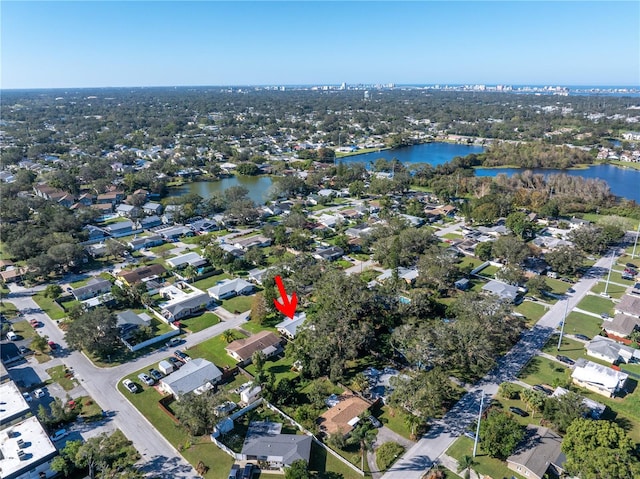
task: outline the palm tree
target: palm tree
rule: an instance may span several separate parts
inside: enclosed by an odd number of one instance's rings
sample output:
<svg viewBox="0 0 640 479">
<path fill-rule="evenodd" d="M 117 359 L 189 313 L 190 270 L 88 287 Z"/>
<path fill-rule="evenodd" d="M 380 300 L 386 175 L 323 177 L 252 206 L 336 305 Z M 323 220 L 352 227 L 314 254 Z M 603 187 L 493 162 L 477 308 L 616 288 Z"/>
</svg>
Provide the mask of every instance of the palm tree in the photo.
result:
<svg viewBox="0 0 640 479">
<path fill-rule="evenodd" d="M 413 414 L 406 414 L 404 418 L 405 423 L 410 429 L 410 437 L 414 440 L 416 437 L 417 431 L 417 427 L 426 421 L 424 419 Z"/>
<path fill-rule="evenodd" d="M 230 343 L 235 340 L 235 334 L 232 329 L 227 329 L 229 330 L 226 330 L 221 334 L 222 338 L 226 343 Z"/>
<path fill-rule="evenodd" d="M 473 457 L 468 455 L 464 455 L 461 459 L 458 464 L 457 473 L 464 471 L 464 479 L 470 479 L 470 472 L 472 467 L 477 464 Z"/>
<path fill-rule="evenodd" d="M 197 275 L 197 270 L 194 266 L 190 264 L 184 269 L 182 273 L 186 280 L 189 282 L 194 279 Z"/>
</svg>

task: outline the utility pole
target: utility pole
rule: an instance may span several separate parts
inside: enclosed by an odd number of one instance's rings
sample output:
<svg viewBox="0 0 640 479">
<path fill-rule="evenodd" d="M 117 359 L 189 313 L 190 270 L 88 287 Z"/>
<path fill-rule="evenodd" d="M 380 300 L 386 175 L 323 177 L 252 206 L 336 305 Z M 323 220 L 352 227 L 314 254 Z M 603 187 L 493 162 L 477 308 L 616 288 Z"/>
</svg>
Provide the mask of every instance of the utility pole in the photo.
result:
<svg viewBox="0 0 640 479">
<path fill-rule="evenodd" d="M 566 302 L 564 315 L 563 320 L 561 324 L 561 328 L 559 340 L 558 341 L 557 350 L 560 351 L 562 338 L 563 338 L 564 330 L 568 312 L 569 299 L 567 296 Z"/>
<path fill-rule="evenodd" d="M 632 259 L 635 258 L 636 246 L 637 246 L 638 238 L 639 234 L 640 236 L 640 224 L 639 222 L 635 238 L 633 251 L 632 252 Z"/>
<path fill-rule="evenodd" d="M 609 270 L 606 283 L 604 293 L 603 291 L 602 296 L 608 297 L 608 288 L 610 280 L 611 272 L 613 264 L 614 258 L 614 251 L 612 251 L 611 261 Z"/>
<path fill-rule="evenodd" d="M 475 437 L 474 442 L 473 455 L 474 459 L 476 457 L 478 441 L 479 441 L 480 424 L 482 416 L 483 409 L 484 391 L 485 390 L 481 390 L 481 400 L 478 418 Z"/>
</svg>

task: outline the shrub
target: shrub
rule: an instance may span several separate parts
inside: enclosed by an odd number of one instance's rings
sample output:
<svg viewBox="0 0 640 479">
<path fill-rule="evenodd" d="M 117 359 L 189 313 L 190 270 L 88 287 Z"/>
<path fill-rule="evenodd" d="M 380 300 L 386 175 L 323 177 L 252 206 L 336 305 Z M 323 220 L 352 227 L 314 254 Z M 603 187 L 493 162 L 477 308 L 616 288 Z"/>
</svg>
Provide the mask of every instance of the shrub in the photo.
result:
<svg viewBox="0 0 640 479">
<path fill-rule="evenodd" d="M 380 471 L 383 471 L 389 468 L 404 451 L 404 447 L 394 442 L 386 442 L 379 447 L 376 451 L 376 463 Z"/>
</svg>

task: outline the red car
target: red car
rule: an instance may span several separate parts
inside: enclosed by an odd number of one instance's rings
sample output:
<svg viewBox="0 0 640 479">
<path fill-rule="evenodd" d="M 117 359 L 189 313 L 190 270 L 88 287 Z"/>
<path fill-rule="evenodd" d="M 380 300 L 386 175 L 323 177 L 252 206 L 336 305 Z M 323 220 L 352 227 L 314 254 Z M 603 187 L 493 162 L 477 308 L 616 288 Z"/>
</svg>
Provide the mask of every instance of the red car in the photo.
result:
<svg viewBox="0 0 640 479">
<path fill-rule="evenodd" d="M 29 322 L 32 327 L 36 328 L 40 326 L 40 322 L 36 319 L 31 319 Z"/>
<path fill-rule="evenodd" d="M 57 349 L 58 347 L 58 346 L 55 342 L 51 341 L 48 341 L 48 345 L 52 351 Z"/>
</svg>

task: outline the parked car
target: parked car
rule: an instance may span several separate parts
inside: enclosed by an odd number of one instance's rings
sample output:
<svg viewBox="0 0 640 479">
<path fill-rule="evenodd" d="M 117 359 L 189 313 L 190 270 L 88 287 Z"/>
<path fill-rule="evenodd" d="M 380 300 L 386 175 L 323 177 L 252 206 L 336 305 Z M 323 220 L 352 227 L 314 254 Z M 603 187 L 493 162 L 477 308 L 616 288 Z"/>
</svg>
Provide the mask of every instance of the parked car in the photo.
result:
<svg viewBox="0 0 640 479">
<path fill-rule="evenodd" d="M 159 371 L 153 368 L 149 370 L 149 375 L 154 379 L 158 381 L 163 378 L 163 374 Z"/>
<path fill-rule="evenodd" d="M 68 431 L 65 429 L 58 429 L 50 438 L 51 440 L 55 442 L 63 438 L 68 435 Z"/>
<path fill-rule="evenodd" d="M 138 387 L 134 382 L 129 379 L 123 379 L 123 384 L 128 391 L 132 393 L 137 393 L 138 391 Z"/>
<path fill-rule="evenodd" d="M 191 359 L 188 355 L 183 352 L 179 350 L 175 350 L 177 351 L 174 351 L 174 356 L 180 360 L 186 363 L 186 362 L 191 360 Z"/>
<path fill-rule="evenodd" d="M 371 415 L 368 418 L 370 422 L 373 426 L 377 428 L 381 428 L 383 426 L 382 424 L 375 416 Z"/>
<path fill-rule="evenodd" d="M 577 339 L 585 341 L 589 341 L 592 339 L 587 336 L 582 334 L 576 334 L 573 336 Z"/>
<path fill-rule="evenodd" d="M 173 337 L 174 338 L 170 338 L 168 342 L 167 340 L 166 346 L 169 347 L 177 346 L 177 345 L 181 344 L 182 340 L 181 338 Z"/>
<path fill-rule="evenodd" d="M 575 361 L 568 357 L 563 355 L 556 355 L 556 359 L 559 361 L 568 365 L 574 365 L 575 363 Z"/>
<path fill-rule="evenodd" d="M 575 290 L 573 288 L 569 288 L 567 291 L 567 293 L 571 294 L 575 293 Z"/>
<path fill-rule="evenodd" d="M 146 374 L 144 373 L 140 373 L 139 375 L 138 373 L 138 378 L 145 384 L 148 386 L 151 386 L 155 384 L 155 380 Z"/>
<path fill-rule="evenodd" d="M 537 384 L 532 387 L 532 389 L 536 391 L 541 392 L 546 395 L 550 395 L 554 392 L 553 391 L 542 385 Z"/>
<path fill-rule="evenodd" d="M 29 321 L 30 325 L 34 328 L 36 328 L 40 326 L 40 321 L 34 318 Z"/>
<path fill-rule="evenodd" d="M 18 348 L 19 351 L 21 355 L 23 355 L 27 354 L 29 350 L 23 345 L 20 345 Z"/>
<path fill-rule="evenodd" d="M 253 475 L 254 469 L 254 465 L 250 463 L 249 463 L 245 465 L 245 466 L 242 473 L 241 479 L 251 479 Z"/>
<path fill-rule="evenodd" d="M 15 332 L 11 331 L 10 331 L 6 333 L 6 336 L 9 341 L 15 341 L 19 338 L 18 337 Z"/>
<path fill-rule="evenodd" d="M 525 411 L 517 407 L 513 406 L 510 406 L 512 407 L 509 407 L 510 412 L 511 412 L 518 415 L 522 417 L 527 417 L 529 414 Z"/>
<path fill-rule="evenodd" d="M 228 475 L 228 479 L 240 479 L 240 466 L 237 464 L 233 464 L 230 471 Z"/>
<path fill-rule="evenodd" d="M 33 398 L 32 397 L 28 392 L 25 392 L 21 394 L 28 403 L 32 402 Z"/>
<path fill-rule="evenodd" d="M 600 315 L 602 319 L 609 319 L 610 317 L 611 316 L 607 313 L 601 313 Z"/>
<path fill-rule="evenodd" d="M 169 357 L 168 360 L 176 369 L 180 368 L 184 363 L 177 358 L 172 356 L 173 357 Z"/>
<path fill-rule="evenodd" d="M 46 395 L 43 389 L 37 389 L 32 393 L 35 398 L 40 398 Z"/>
<path fill-rule="evenodd" d="M 58 348 L 58 346 L 55 342 L 51 341 L 48 341 L 48 345 L 51 350 L 54 351 Z"/>
<path fill-rule="evenodd" d="M 628 268 L 632 268 L 637 269 L 637 265 L 636 265 L 633 263 L 626 263 L 625 267 L 626 266 Z"/>
</svg>

